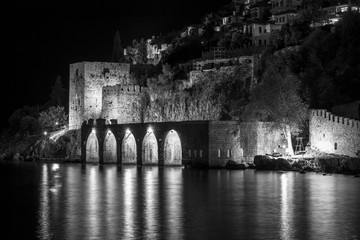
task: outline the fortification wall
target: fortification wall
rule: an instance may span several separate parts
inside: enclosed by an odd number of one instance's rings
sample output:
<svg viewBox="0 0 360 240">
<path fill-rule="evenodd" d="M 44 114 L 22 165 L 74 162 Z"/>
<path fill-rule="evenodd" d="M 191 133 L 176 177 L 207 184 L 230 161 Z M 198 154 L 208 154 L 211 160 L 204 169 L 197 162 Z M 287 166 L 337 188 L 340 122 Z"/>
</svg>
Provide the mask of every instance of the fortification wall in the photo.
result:
<svg viewBox="0 0 360 240">
<path fill-rule="evenodd" d="M 69 130 L 78 129 L 81 127 L 82 121 L 84 101 L 84 71 L 85 71 L 83 63 L 75 63 L 70 65 L 70 69 L 69 84 Z"/>
<path fill-rule="evenodd" d="M 352 119 L 341 117 L 334 115 L 327 111 L 323 109 L 316 109 L 310 111 L 310 116 L 309 131 L 311 148 L 322 151 L 327 153 L 331 153 L 350 156 L 350 157 L 354 157 L 359 156 L 360 152 L 360 121 Z"/>
<path fill-rule="evenodd" d="M 96 119 L 101 117 L 102 109 L 102 88 L 105 86 L 109 86 L 118 84 L 122 84 L 128 81 L 130 68 L 129 64 L 112 63 L 98 62 L 86 62 L 85 65 L 85 80 L 84 89 L 85 93 L 84 100 L 84 119 L 89 119 L 91 118 Z"/>
<path fill-rule="evenodd" d="M 285 136 L 283 131 L 272 123 L 268 122 L 241 122 L 240 125 L 240 132 L 241 136 L 240 141 L 242 156 L 241 161 L 252 162 L 256 155 L 260 155 L 271 154 L 275 152 L 283 154 L 286 154 L 286 150 L 288 147 L 286 136 Z"/>
<path fill-rule="evenodd" d="M 121 85 L 119 84 L 114 86 L 109 86 L 103 87 L 102 96 L 102 101 L 103 103 L 101 117 L 108 119 L 117 119 L 119 124 L 128 123 L 140 123 L 144 121 L 143 119 L 144 99 L 145 88 L 141 86 L 137 85 Z"/>
<path fill-rule="evenodd" d="M 242 154 L 240 146 L 240 132 L 239 123 L 235 121 L 210 121 L 209 124 L 209 166 L 216 167 L 223 167 L 226 165 L 227 161 L 231 160 L 240 163 L 242 158 Z"/>
<path fill-rule="evenodd" d="M 102 113 L 102 88 L 105 86 L 110 86 L 120 84 L 129 83 L 130 79 L 130 64 L 101 62 L 81 62 L 81 63 L 70 64 L 70 107 L 74 108 L 69 114 L 69 121 L 70 129 L 76 129 L 80 128 L 82 122 L 91 118 L 94 119 L 100 118 Z M 73 98 L 80 98 L 80 104 L 72 106 L 71 102 Z"/>
</svg>

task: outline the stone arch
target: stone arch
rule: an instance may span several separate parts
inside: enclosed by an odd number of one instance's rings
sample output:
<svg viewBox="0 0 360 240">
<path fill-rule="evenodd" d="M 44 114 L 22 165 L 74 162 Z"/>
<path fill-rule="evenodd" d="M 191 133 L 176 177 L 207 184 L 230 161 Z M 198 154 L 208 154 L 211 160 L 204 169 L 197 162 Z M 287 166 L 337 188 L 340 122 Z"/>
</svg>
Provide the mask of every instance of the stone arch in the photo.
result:
<svg viewBox="0 0 360 240">
<path fill-rule="evenodd" d="M 164 165 L 181 165 L 182 163 L 182 149 L 181 142 L 180 138 L 178 134 L 175 130 L 171 130 L 167 135 L 164 142 Z"/>
<path fill-rule="evenodd" d="M 136 141 L 134 136 L 131 132 L 127 132 L 124 137 L 122 143 L 122 163 L 125 164 L 136 164 L 137 162 L 137 150 Z"/>
<path fill-rule="evenodd" d="M 104 143 L 103 154 L 104 158 L 104 162 L 107 163 L 111 162 L 113 163 L 117 162 L 117 143 L 114 134 L 110 131 L 109 130 L 105 137 Z"/>
<path fill-rule="evenodd" d="M 88 137 L 86 144 L 86 162 L 99 162 L 99 145 L 97 137 L 95 132 L 93 130 Z"/>
<path fill-rule="evenodd" d="M 153 132 L 148 132 L 145 136 L 142 143 L 142 163 L 145 164 L 158 164 L 158 145 L 157 140 Z"/>
</svg>

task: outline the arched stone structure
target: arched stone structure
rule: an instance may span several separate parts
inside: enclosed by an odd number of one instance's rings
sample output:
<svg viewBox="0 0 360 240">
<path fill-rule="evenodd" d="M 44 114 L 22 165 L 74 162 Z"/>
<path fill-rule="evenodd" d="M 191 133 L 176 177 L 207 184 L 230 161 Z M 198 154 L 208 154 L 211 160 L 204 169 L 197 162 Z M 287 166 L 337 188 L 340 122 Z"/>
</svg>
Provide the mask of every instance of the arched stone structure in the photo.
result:
<svg viewBox="0 0 360 240">
<path fill-rule="evenodd" d="M 97 137 L 95 133 L 96 132 L 91 132 L 89 136 L 88 137 L 86 145 L 86 162 L 99 162 L 99 145 Z"/>
<path fill-rule="evenodd" d="M 127 132 L 124 137 L 122 143 L 122 163 L 125 164 L 136 164 L 137 162 L 137 150 L 136 141 L 134 136 L 131 132 Z"/>
<path fill-rule="evenodd" d="M 153 132 L 149 131 L 145 136 L 142 143 L 142 163 L 145 164 L 158 164 L 158 145 L 157 140 Z"/>
<path fill-rule="evenodd" d="M 114 134 L 110 131 L 109 130 L 105 137 L 104 144 L 103 153 L 103 157 L 104 163 L 113 163 L 117 162 L 117 143 Z"/>
<path fill-rule="evenodd" d="M 175 130 L 171 130 L 167 135 L 164 142 L 164 165 L 181 165 L 182 163 L 182 148 L 180 138 L 178 134 Z"/>
</svg>

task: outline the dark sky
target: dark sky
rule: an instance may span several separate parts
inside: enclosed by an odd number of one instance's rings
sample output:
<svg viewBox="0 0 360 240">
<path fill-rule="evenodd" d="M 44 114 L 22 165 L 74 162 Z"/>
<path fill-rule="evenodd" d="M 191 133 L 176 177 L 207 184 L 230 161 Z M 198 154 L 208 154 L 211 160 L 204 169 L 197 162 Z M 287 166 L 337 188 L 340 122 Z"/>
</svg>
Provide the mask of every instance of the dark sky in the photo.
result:
<svg viewBox="0 0 360 240">
<path fill-rule="evenodd" d="M 64 86 L 68 87 L 68 74 L 69 64 L 82 61 L 107 61 L 111 56 L 115 31 L 119 30 L 123 47 L 127 46 L 133 39 L 146 38 L 182 28 L 188 24 L 199 23 L 203 15 L 217 9 L 221 6 L 230 3 L 232 0 L 218 0 L 214 1 L 202 0 L 182 0 L 178 1 L 166 0 L 139 1 L 131 0 L 126 4 L 124 0 L 112 1 L 57 1 L 37 2 L 31 1 L 21 2 L 14 0 L 9 7 L 2 9 L 7 13 L 2 22 L 4 26 L 2 36 L 5 41 L 4 48 L 6 63 L 6 67 L 3 72 L 1 101 L 2 111 L 1 126 L 7 125 L 7 121 L 13 111 L 25 105 L 41 105 L 48 101 L 52 86 L 57 75 L 61 76 Z"/>
</svg>

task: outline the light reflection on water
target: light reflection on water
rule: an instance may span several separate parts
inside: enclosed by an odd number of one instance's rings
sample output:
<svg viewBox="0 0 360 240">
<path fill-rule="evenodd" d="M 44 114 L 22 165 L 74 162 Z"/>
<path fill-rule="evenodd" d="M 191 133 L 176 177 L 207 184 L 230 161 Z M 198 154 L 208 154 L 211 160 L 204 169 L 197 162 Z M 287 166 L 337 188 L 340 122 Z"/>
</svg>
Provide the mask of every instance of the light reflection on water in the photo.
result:
<svg viewBox="0 0 360 240">
<path fill-rule="evenodd" d="M 360 180 L 350 176 L 338 175 L 328 176 L 312 173 L 304 175 L 294 172 L 282 173 L 250 170 L 240 171 L 212 170 L 208 171 L 167 167 L 163 168 L 156 167 L 73 165 L 61 165 L 42 164 L 39 171 L 32 174 L 40 174 L 38 185 L 33 189 L 39 189 L 38 214 L 36 218 L 38 223 L 36 234 L 40 239 L 247 239 L 360 239 L 360 208 L 357 207 L 360 201 Z"/>
</svg>

